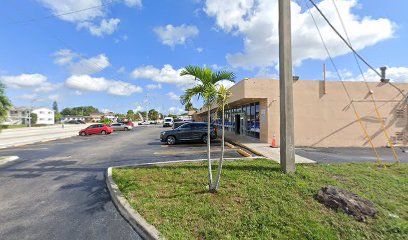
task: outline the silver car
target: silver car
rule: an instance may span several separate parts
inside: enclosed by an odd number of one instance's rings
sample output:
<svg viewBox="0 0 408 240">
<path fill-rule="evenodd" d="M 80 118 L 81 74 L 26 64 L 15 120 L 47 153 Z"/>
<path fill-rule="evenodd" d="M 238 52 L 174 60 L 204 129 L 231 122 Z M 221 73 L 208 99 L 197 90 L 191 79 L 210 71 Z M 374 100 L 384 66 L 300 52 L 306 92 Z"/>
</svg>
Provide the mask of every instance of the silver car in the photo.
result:
<svg viewBox="0 0 408 240">
<path fill-rule="evenodd" d="M 128 131 L 133 129 L 133 127 L 122 123 L 114 123 L 110 125 L 112 126 L 110 127 L 112 127 L 114 131 Z"/>
</svg>

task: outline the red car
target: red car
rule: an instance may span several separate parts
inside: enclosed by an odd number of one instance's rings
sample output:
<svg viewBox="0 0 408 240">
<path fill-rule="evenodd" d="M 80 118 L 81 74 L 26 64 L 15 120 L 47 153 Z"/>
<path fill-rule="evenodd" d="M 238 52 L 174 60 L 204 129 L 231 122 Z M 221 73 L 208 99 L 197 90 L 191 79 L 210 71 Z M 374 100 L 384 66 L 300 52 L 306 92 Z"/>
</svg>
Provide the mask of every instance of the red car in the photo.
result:
<svg viewBox="0 0 408 240">
<path fill-rule="evenodd" d="M 80 130 L 79 135 L 83 136 L 87 135 L 98 134 L 109 134 L 113 132 L 113 128 L 108 125 L 104 124 L 93 124 L 84 129 Z"/>
</svg>

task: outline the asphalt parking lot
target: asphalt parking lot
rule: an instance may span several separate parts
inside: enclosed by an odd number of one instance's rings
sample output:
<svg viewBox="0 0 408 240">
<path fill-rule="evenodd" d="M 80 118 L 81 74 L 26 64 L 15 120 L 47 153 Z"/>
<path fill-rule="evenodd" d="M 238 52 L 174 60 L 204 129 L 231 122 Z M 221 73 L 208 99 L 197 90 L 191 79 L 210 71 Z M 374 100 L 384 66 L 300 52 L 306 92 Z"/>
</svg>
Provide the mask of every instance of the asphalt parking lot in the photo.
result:
<svg viewBox="0 0 408 240">
<path fill-rule="evenodd" d="M 2 196 L 0 203 L 0 239 L 140 239 L 136 233 L 117 211 L 112 202 L 106 188 L 104 174 L 107 167 L 143 163 L 148 163 L 181 160 L 206 159 L 206 145 L 201 143 L 183 144 L 168 146 L 160 142 L 159 135 L 163 128 L 158 126 L 137 126 L 134 130 L 125 132 L 115 132 L 109 135 L 78 136 L 70 138 L 0 150 L 0 156 L 18 155 L 21 159 L 0 166 L 0 196 Z M 220 155 L 220 143 L 214 141 L 212 149 L 212 159 L 217 159 Z M 226 148 L 225 158 L 243 158 L 234 150 Z M 203 179 L 203 188 L 207 180 Z"/>
</svg>

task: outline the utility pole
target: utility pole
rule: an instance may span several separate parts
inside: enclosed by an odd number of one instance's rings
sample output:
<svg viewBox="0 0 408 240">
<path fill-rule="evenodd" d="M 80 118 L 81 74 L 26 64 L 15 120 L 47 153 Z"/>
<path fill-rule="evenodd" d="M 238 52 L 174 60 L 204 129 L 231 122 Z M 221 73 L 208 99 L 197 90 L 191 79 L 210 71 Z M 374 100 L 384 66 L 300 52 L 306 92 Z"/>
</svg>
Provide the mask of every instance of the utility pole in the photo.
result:
<svg viewBox="0 0 408 240">
<path fill-rule="evenodd" d="M 286 173 L 295 173 L 295 156 L 294 133 L 294 122 L 293 99 L 293 87 L 292 64 L 292 55 L 291 32 L 291 25 L 290 0 L 279 0 L 279 55 L 280 77 L 280 162 L 282 171 Z"/>
</svg>

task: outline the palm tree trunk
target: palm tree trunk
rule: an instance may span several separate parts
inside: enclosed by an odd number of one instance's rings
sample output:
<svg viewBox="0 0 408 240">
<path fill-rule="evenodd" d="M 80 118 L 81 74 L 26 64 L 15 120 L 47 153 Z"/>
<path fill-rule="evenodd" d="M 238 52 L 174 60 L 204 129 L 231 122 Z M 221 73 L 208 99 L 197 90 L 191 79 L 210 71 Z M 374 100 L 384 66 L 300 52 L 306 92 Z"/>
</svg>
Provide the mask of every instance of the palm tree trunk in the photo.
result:
<svg viewBox="0 0 408 240">
<path fill-rule="evenodd" d="M 210 119 L 210 112 L 211 106 L 208 106 L 208 112 L 207 117 L 208 121 L 207 132 L 207 151 L 208 169 L 208 185 L 210 190 L 212 187 L 212 175 L 211 158 L 211 153 L 210 144 L 211 140 L 210 131 L 211 126 Z"/>
<path fill-rule="evenodd" d="M 219 186 L 222 169 L 222 166 L 224 158 L 224 154 L 225 132 L 225 125 L 224 104 L 222 104 L 222 135 L 221 150 L 221 154 L 219 162 L 218 171 L 215 184 L 214 185 L 212 189 L 212 191 L 216 191 L 217 190 Z"/>
</svg>

